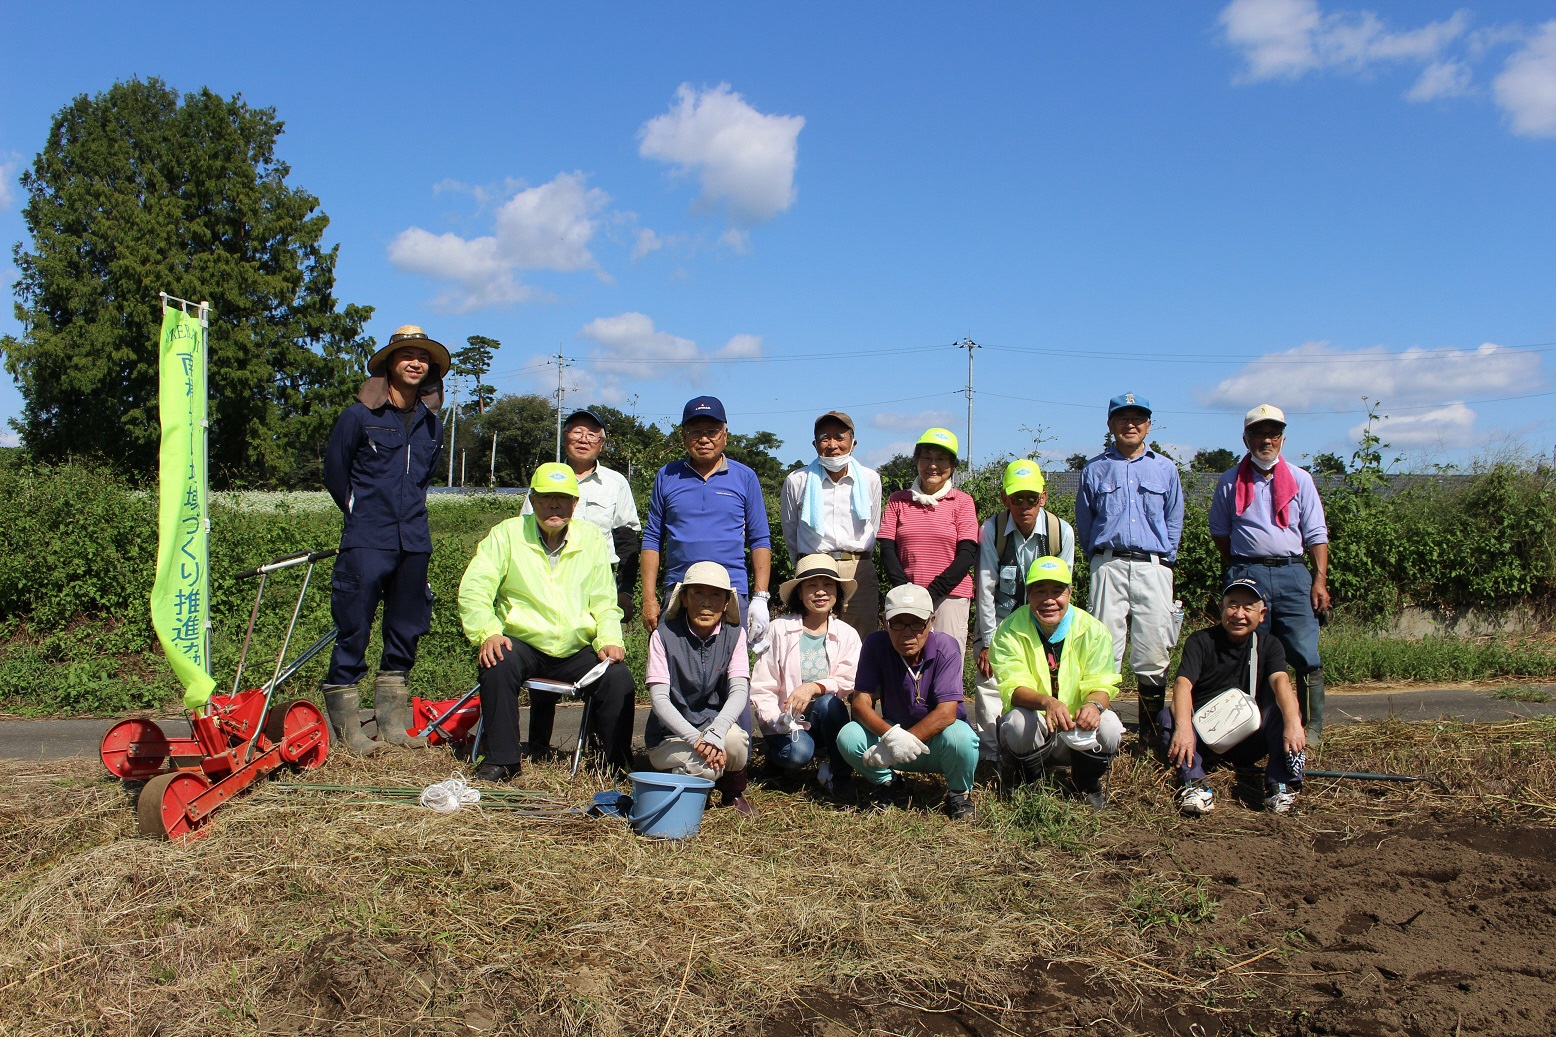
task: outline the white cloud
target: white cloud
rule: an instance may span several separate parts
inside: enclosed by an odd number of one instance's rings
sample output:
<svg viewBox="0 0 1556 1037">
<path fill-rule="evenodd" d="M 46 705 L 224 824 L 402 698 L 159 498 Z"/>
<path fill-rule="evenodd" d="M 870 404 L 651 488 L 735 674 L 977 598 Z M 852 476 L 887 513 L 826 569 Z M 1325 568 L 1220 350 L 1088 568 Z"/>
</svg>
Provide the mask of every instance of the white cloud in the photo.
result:
<svg viewBox="0 0 1556 1037">
<path fill-rule="evenodd" d="M 734 336 L 722 347 L 714 355 L 721 358 L 759 358 L 762 354 L 762 346 L 763 340 L 761 336 L 743 333 Z"/>
<path fill-rule="evenodd" d="M 1371 11 L 1325 13 L 1316 0 L 1233 0 L 1221 11 L 1220 20 L 1228 42 L 1241 51 L 1247 66 L 1243 77 L 1250 82 L 1276 78 L 1298 78 L 1309 72 L 1330 68 L 1355 73 L 1374 63 L 1389 61 L 1428 63 L 1434 61 L 1448 45 L 1465 34 L 1469 18 L 1462 10 L 1449 18 L 1409 31 L 1392 31 Z"/>
<path fill-rule="evenodd" d="M 673 164 L 681 175 L 696 175 L 701 185 L 701 205 L 724 208 L 733 223 L 747 225 L 767 220 L 789 208 L 795 200 L 794 175 L 797 159 L 797 138 L 806 121 L 803 117 L 761 114 L 726 83 L 702 92 L 683 82 L 669 111 L 647 121 L 640 130 L 640 156 Z"/>
<path fill-rule="evenodd" d="M 0 162 L 0 209 L 8 209 L 17 201 L 18 195 L 15 189 L 15 177 L 18 165 L 16 161 Z"/>
<path fill-rule="evenodd" d="M 1541 137 L 1556 137 L 1556 20 L 1545 22 L 1508 60 L 1493 84 L 1493 92 L 1496 102 L 1506 115 L 1513 133 L 1524 136 Z"/>
<path fill-rule="evenodd" d="M 0 432 L 0 448 L 11 447 L 18 447 L 20 444 L 19 434 L 14 432 Z"/>
<path fill-rule="evenodd" d="M 627 312 L 614 317 L 598 318 L 585 325 L 579 336 L 591 339 L 601 347 L 605 355 L 613 358 L 646 361 L 673 361 L 687 363 L 701 359 L 695 341 L 656 329 L 651 318 L 639 312 Z"/>
<path fill-rule="evenodd" d="M 1472 74 L 1468 66 L 1457 60 L 1440 60 L 1432 63 L 1425 68 L 1405 96 L 1411 102 L 1423 102 L 1439 98 L 1460 96 L 1469 92 Z"/>
<path fill-rule="evenodd" d="M 866 466 L 877 467 L 891 460 L 899 455 L 911 456 L 915 445 L 915 440 L 898 440 L 879 447 L 869 447 L 856 451 L 860 459 Z"/>
<path fill-rule="evenodd" d="M 1293 411 L 1333 409 L 1357 405 L 1363 395 L 1389 406 L 1441 403 L 1477 395 L 1528 390 L 1540 382 L 1540 355 L 1487 343 L 1474 350 L 1428 350 L 1414 348 L 1394 353 L 1381 346 L 1352 351 L 1335 349 L 1325 342 L 1309 342 L 1288 351 L 1262 356 L 1199 397 L 1207 404 L 1243 408 L 1267 401 Z"/>
<path fill-rule="evenodd" d="M 459 312 L 548 298 L 546 294 L 520 281 L 515 271 L 539 269 L 567 272 L 593 270 L 603 275 L 588 247 L 599 227 L 598 215 L 610 199 L 602 190 L 587 187 L 584 173 L 562 173 L 548 183 L 517 191 L 496 209 L 493 235 L 465 238 L 453 233 L 435 234 L 415 226 L 400 233 L 389 246 L 389 260 L 398 268 L 453 284 L 435 299 L 436 304 Z M 451 181 L 443 181 L 437 189 L 447 190 Z"/>
<path fill-rule="evenodd" d="M 647 255 L 664 247 L 664 242 L 656 232 L 648 228 L 643 228 L 638 230 L 631 257 L 634 262 Z"/>
<path fill-rule="evenodd" d="M 1442 407 L 1421 413 L 1385 417 L 1374 423 L 1373 432 L 1392 448 L 1434 448 L 1447 451 L 1475 446 L 1477 438 L 1475 432 L 1476 412 L 1462 403 L 1452 403 Z M 1349 435 L 1352 440 L 1360 439 L 1365 425 L 1363 421 L 1350 430 Z"/>
<path fill-rule="evenodd" d="M 894 412 L 881 412 L 872 416 L 870 421 L 873 426 L 880 429 L 899 432 L 912 432 L 916 436 L 931 427 L 943 427 L 950 428 L 958 416 L 950 411 L 931 409 L 914 413 Z M 912 442 L 908 444 L 911 451 Z"/>
</svg>

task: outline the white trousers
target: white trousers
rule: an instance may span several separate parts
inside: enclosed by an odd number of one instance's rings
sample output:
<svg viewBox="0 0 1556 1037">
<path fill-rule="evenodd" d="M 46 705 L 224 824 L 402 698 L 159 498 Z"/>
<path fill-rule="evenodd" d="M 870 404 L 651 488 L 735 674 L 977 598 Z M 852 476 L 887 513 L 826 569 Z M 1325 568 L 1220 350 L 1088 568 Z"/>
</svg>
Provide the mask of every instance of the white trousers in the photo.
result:
<svg viewBox="0 0 1556 1037">
<path fill-rule="evenodd" d="M 742 727 L 732 726 L 725 735 L 726 768 L 717 770 L 709 768 L 692 743 L 672 736 L 648 751 L 650 763 L 657 771 L 686 774 L 717 780 L 727 771 L 738 772 L 746 767 L 749 759 L 749 737 Z"/>
<path fill-rule="evenodd" d="M 998 758 L 997 728 L 1003 709 L 1003 702 L 995 677 L 986 678 L 979 674 L 975 683 L 969 721 L 979 738 L 980 759 L 990 761 Z"/>
<path fill-rule="evenodd" d="M 1063 739 L 1056 738 L 1050 730 L 1044 712 L 1016 706 L 1001 719 L 1001 736 L 1006 750 L 1017 756 L 1024 756 L 1040 750 L 1052 740 L 1054 744 L 1048 758 L 1051 763 L 1064 764 L 1070 762 L 1071 750 Z M 1103 710 L 1097 730 L 1098 750 L 1105 755 L 1117 753 L 1124 730 L 1121 720 L 1113 710 Z"/>
<path fill-rule="evenodd" d="M 1117 558 L 1104 559 L 1098 554 L 1090 573 L 1090 611 L 1109 631 L 1113 639 L 1115 666 L 1122 667 L 1126 634 L 1130 644 L 1130 664 L 1138 680 L 1149 684 L 1164 685 L 1174 643 L 1172 608 L 1173 596 L 1173 571 L 1154 562 Z"/>
<path fill-rule="evenodd" d="M 971 598 L 947 597 L 932 615 L 931 628 L 936 631 L 948 634 L 956 640 L 965 658 L 969 629 Z"/>
</svg>

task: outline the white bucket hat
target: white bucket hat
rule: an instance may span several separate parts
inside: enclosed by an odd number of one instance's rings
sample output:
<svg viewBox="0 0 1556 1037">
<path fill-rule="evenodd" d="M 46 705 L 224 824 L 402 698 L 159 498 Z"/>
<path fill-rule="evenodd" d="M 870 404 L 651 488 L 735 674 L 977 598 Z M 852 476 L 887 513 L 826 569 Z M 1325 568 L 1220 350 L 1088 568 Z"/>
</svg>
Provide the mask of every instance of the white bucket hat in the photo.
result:
<svg viewBox="0 0 1556 1037">
<path fill-rule="evenodd" d="M 715 588 L 729 592 L 724 614 L 725 620 L 738 626 L 741 622 L 739 603 L 726 568 L 717 563 L 703 560 L 689 566 L 681 582 L 674 587 L 665 609 L 665 619 L 673 618 L 683 611 L 682 592 L 684 587 L 691 584 Z"/>
</svg>

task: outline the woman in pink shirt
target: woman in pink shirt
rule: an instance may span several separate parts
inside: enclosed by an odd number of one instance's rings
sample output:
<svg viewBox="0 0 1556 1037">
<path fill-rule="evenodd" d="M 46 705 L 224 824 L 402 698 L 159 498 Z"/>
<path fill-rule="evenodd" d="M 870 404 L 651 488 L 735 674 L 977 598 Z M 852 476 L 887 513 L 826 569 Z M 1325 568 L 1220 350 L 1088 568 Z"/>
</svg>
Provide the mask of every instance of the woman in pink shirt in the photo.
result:
<svg viewBox="0 0 1556 1037">
<path fill-rule="evenodd" d="M 919 476 L 911 488 L 893 493 L 888 500 L 877 541 L 889 583 L 894 587 L 909 583 L 927 588 L 935 608 L 932 629 L 951 635 L 965 651 L 973 586 L 970 572 L 977 558 L 979 527 L 974 501 L 967 493 L 953 488 L 950 482 L 958 463 L 958 440 L 954 433 L 942 428 L 930 428 L 920 437 L 913 453 Z"/>
</svg>

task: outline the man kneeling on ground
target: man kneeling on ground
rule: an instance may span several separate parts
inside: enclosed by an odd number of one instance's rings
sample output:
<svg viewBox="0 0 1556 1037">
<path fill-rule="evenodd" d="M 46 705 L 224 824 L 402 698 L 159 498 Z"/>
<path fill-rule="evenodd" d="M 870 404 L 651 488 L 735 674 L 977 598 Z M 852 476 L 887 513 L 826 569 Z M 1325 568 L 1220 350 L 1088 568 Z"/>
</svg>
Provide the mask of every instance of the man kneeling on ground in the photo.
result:
<svg viewBox="0 0 1556 1037">
<path fill-rule="evenodd" d="M 1213 810 L 1213 793 L 1205 782 L 1204 760 L 1192 721 L 1195 710 L 1228 689 L 1246 690 L 1250 669 L 1251 639 L 1263 621 L 1268 604 L 1268 591 L 1256 578 L 1230 578 L 1223 593 L 1220 625 L 1197 631 L 1187 639 L 1173 688 L 1172 705 L 1158 716 L 1169 765 L 1176 765 L 1180 783 L 1179 806 L 1184 815 L 1200 816 Z M 1251 766 L 1267 756 L 1265 809 L 1279 814 L 1291 811 L 1302 782 L 1306 740 L 1299 704 L 1289 675 L 1284 647 L 1277 636 L 1257 637 L 1257 674 L 1255 701 L 1262 721 L 1257 731 L 1219 756 L 1237 766 Z"/>
<path fill-rule="evenodd" d="M 689 565 L 682 582 L 673 588 L 661 620 L 650 636 L 646 678 L 653 708 L 644 734 L 650 761 L 655 769 L 713 779 L 724 804 L 745 817 L 755 812 L 743 794 L 747 786 L 750 741 L 749 666 L 745 635 L 741 627 L 739 601 L 728 571 L 718 563 L 703 560 Z"/>
<path fill-rule="evenodd" d="M 535 469 L 529 496 L 534 512 L 498 523 L 481 543 L 458 588 L 460 615 L 465 634 L 478 648 L 480 695 L 487 755 L 474 775 L 479 780 L 506 781 L 518 775 L 521 767 L 517 697 L 526 680 L 538 677 L 572 684 L 603 660 L 612 664 L 584 693 L 592 696 L 591 718 L 608 766 L 621 773 L 630 769 L 634 680 L 626 664 L 619 606 L 605 536 L 588 521 L 571 521 L 579 493 L 576 476 L 566 464 L 546 463 Z M 555 707 L 555 696 L 545 696 L 544 709 Z"/>
<path fill-rule="evenodd" d="M 1072 579 L 1071 567 L 1058 557 L 1047 556 L 1034 560 L 1026 576 L 1026 607 L 1013 612 L 996 630 L 989 658 L 1005 708 L 1000 724 L 1000 736 L 1006 752 L 1013 757 L 1023 782 L 1039 781 L 1048 766 L 1069 763 L 1075 789 L 1097 810 L 1107 806 L 1105 779 L 1123 734 L 1122 722 L 1110 708 L 1111 692 L 1120 682 L 1110 633 L 1095 617 L 1071 605 Z"/>
<path fill-rule="evenodd" d="M 975 812 L 970 793 L 978 758 L 978 737 L 966 722 L 961 645 L 954 637 L 929 629 L 935 608 L 928 590 L 910 583 L 893 588 L 885 597 L 886 629 L 865 637 L 850 703 L 853 720 L 842 728 L 836 742 L 840 754 L 863 779 L 862 803 L 883 806 L 893 770 L 944 774 L 947 785 L 945 812 L 954 819 L 971 819 Z"/>
</svg>

